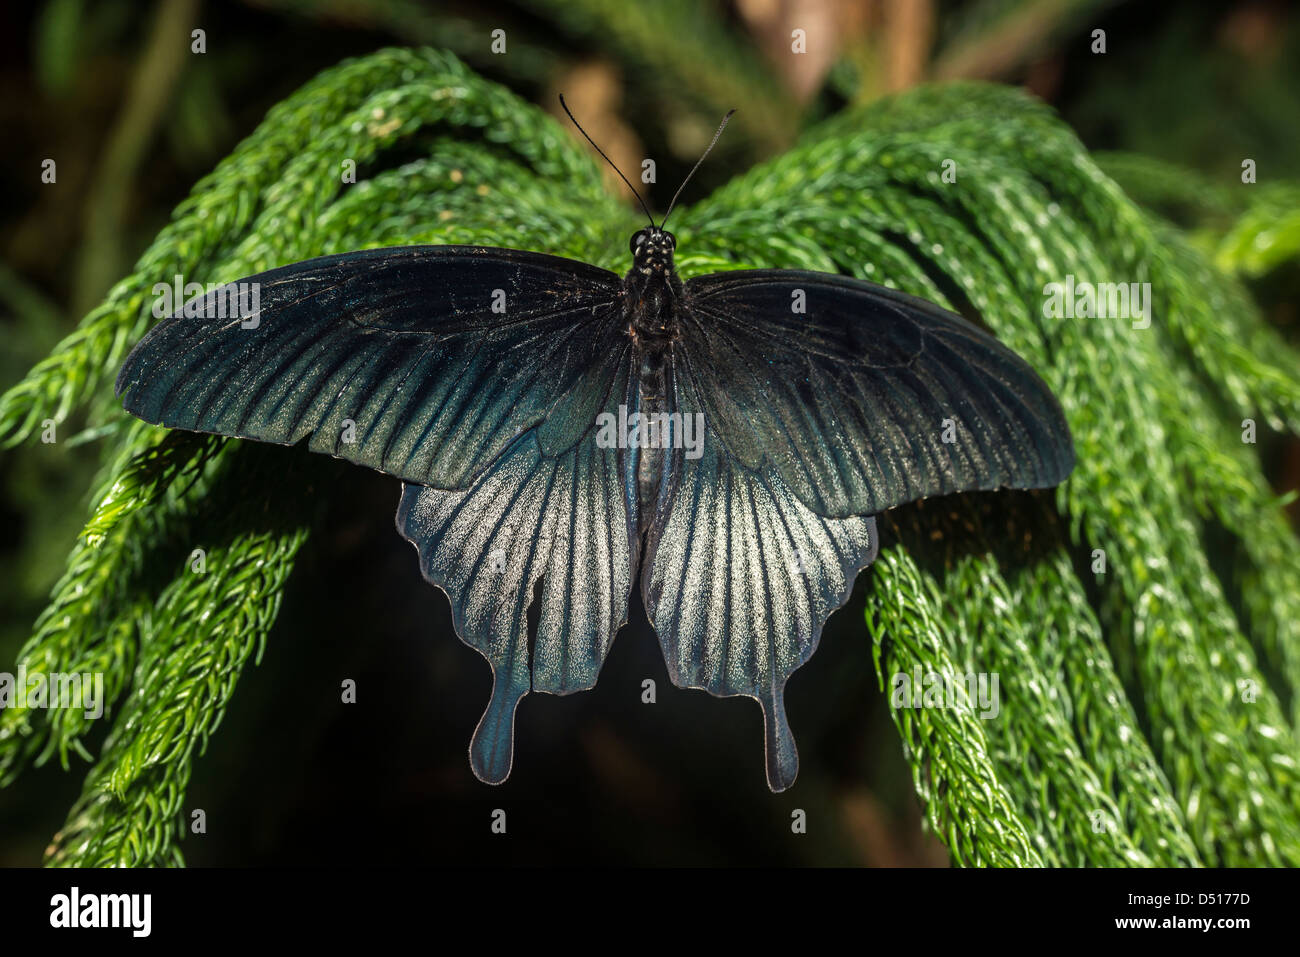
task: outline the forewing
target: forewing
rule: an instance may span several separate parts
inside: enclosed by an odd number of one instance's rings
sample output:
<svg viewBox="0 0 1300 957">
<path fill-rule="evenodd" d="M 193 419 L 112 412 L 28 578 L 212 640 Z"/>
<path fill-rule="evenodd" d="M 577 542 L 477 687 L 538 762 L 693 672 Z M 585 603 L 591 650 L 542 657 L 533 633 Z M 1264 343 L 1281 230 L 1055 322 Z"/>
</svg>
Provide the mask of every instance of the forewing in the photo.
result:
<svg viewBox="0 0 1300 957">
<path fill-rule="evenodd" d="M 669 419 L 669 445 L 684 447 L 666 450 L 657 509 L 648 533 L 642 585 L 646 611 L 659 637 L 669 675 L 678 687 L 702 688 L 720 696 L 745 695 L 757 698 L 764 710 L 768 783 L 775 792 L 789 787 L 797 772 L 797 749 L 786 718 L 783 693 L 787 678 L 814 653 L 827 616 L 848 600 L 858 571 L 875 559 L 877 548 L 875 521 L 869 517 L 826 518 L 816 513 L 796 497 L 770 462 L 748 468 L 730 455 L 726 442 L 706 416 L 698 454 L 677 437 L 675 420 Z M 705 403 L 680 349 L 673 354 L 669 403 L 684 418 L 702 411 Z"/>
<path fill-rule="evenodd" d="M 533 253 L 462 246 L 418 246 L 378 249 L 316 259 L 276 269 L 207 293 L 150 330 L 129 356 L 116 381 L 126 409 L 146 421 L 183 429 L 292 445 L 309 437 L 309 447 L 421 484 L 463 489 L 523 432 L 535 428 L 543 455 L 567 449 L 591 422 L 615 371 L 600 350 L 606 347 L 618 282 L 613 274 L 582 263 Z"/>
<path fill-rule="evenodd" d="M 753 471 L 769 465 L 806 506 L 826 517 L 873 514 L 919 498 L 968 490 L 1050 487 L 1064 480 L 1073 466 L 1073 446 L 1060 406 L 1045 383 L 1023 360 L 975 325 L 922 300 L 855 279 L 799 271 L 763 270 L 714 274 L 689 281 L 682 342 L 691 357 L 686 369 L 713 432 L 736 464 Z"/>
</svg>

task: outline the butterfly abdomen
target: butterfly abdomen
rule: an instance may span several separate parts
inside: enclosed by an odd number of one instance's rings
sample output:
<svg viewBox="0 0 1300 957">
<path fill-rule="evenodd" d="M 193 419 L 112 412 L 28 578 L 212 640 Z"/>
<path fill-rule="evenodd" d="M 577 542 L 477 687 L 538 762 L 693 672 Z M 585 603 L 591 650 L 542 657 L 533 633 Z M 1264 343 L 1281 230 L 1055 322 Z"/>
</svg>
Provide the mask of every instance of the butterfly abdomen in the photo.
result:
<svg viewBox="0 0 1300 957">
<path fill-rule="evenodd" d="M 671 345 L 641 339 L 636 352 L 638 375 L 638 413 L 643 421 L 650 422 L 655 416 L 668 411 L 668 363 Z M 654 435 L 655 441 L 638 448 L 637 473 L 640 524 L 644 527 L 653 519 L 665 466 L 665 443 L 662 436 Z"/>
</svg>

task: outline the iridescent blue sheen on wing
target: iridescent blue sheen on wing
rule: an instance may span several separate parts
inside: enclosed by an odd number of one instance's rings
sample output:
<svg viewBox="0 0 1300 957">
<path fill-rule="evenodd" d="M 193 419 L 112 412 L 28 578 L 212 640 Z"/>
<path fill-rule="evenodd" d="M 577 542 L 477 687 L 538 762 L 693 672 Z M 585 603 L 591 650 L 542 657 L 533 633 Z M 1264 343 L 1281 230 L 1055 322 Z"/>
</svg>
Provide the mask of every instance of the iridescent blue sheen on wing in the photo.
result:
<svg viewBox="0 0 1300 957">
<path fill-rule="evenodd" d="M 587 375 L 613 376 L 604 344 L 619 280 L 611 273 L 582 263 L 528 252 L 456 246 L 419 246 L 378 249 L 308 260 L 241 280 L 258 285 L 260 310 L 252 317 L 214 318 L 223 290 L 206 295 L 196 316 L 173 315 L 152 328 L 127 358 L 116 383 L 126 409 L 144 420 L 170 427 L 292 445 L 307 437 L 310 447 L 420 484 L 462 489 L 525 430 L 540 426 L 539 439 L 546 455 L 565 450 L 585 431 L 595 413 L 592 390 L 577 387 Z"/>
<path fill-rule="evenodd" d="M 582 439 L 558 456 L 546 456 L 536 430 L 524 434 L 466 490 L 454 491 L 405 484 L 396 520 L 399 532 L 417 547 L 423 577 L 448 592 L 457 634 L 490 661 L 494 677 L 491 701 L 471 740 L 470 756 L 475 775 L 491 784 L 506 780 L 512 763 L 514 713 L 520 699 L 531 690 L 563 695 L 593 687 L 614 636 L 626 621 L 636 557 L 635 449 L 601 448 L 594 439 L 595 415 Z M 618 403 L 635 404 L 628 343 L 608 342 L 614 375 L 599 408 L 616 413 Z M 541 580 L 539 615 L 530 653 L 527 613 L 537 581 Z M 588 382 L 605 379 L 593 373 Z"/>
<path fill-rule="evenodd" d="M 683 318 L 683 350 L 689 357 L 688 371 L 714 433 L 721 435 L 733 460 L 751 470 L 767 462 L 806 506 L 827 517 L 874 514 L 907 502 L 957 491 L 1051 487 L 1066 479 L 1075 458 L 1068 428 L 1056 397 L 1027 363 L 989 334 L 931 303 L 874 284 L 835 275 L 787 270 L 757 270 L 711 274 L 686 283 L 689 307 Z"/>
<path fill-rule="evenodd" d="M 816 514 L 793 495 L 776 470 L 765 462 L 752 471 L 731 456 L 727 444 L 732 436 L 706 431 L 699 459 L 688 458 L 684 449 L 674 449 L 665 461 L 665 480 L 647 540 L 642 586 L 646 611 L 660 639 L 669 676 L 678 687 L 703 689 L 720 696 L 745 695 L 758 699 L 764 713 L 768 786 L 782 792 L 793 783 L 798 767 L 797 750 L 785 713 L 784 690 L 788 677 L 814 654 L 826 618 L 849 599 L 858 572 L 873 561 L 878 549 L 875 521 L 870 517 L 827 518 Z M 704 406 L 690 375 L 681 375 L 681 359 L 672 392 L 673 409 L 690 415 Z"/>
</svg>

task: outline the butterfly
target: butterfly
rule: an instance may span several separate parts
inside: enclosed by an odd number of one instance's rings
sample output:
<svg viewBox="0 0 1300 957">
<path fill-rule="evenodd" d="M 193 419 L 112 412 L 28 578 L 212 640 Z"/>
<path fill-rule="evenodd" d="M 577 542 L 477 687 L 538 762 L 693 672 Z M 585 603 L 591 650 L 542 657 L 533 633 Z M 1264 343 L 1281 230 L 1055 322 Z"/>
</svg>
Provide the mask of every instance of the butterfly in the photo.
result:
<svg viewBox="0 0 1300 957">
<path fill-rule="evenodd" d="M 1069 429 L 1054 394 L 1024 360 L 975 325 L 924 300 L 846 276 L 794 270 L 737 270 L 681 280 L 674 269 L 675 236 L 664 228 L 677 196 L 658 226 L 638 193 L 650 223 L 630 238 L 631 269 L 623 276 L 570 259 L 510 249 L 455 245 L 384 248 L 323 257 L 271 270 L 195 298 L 151 329 L 128 356 L 115 385 L 126 410 L 145 421 L 173 428 L 311 448 L 402 479 L 396 529 L 416 547 L 422 575 L 448 595 L 458 636 L 490 661 L 494 688 L 469 746 L 471 769 L 484 782 L 501 783 L 511 772 L 516 705 L 529 691 L 565 694 L 592 688 L 638 585 L 673 683 L 723 696 L 750 695 L 763 707 L 767 784 L 779 792 L 794 782 L 799 757 L 783 704 L 786 681 L 814 652 L 826 618 L 847 601 L 858 572 L 875 560 L 879 546 L 874 516 L 905 502 L 962 491 L 1050 487 L 1066 479 L 1075 461 Z"/>
</svg>

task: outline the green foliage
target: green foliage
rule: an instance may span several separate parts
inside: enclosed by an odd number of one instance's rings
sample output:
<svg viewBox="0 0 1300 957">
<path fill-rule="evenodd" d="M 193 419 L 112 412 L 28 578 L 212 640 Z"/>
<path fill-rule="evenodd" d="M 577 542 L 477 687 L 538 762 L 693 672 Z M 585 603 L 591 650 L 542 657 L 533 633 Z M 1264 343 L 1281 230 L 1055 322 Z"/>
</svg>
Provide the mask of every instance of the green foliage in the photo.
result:
<svg viewBox="0 0 1300 957">
<path fill-rule="evenodd" d="M 1094 156 L 1101 168 L 1124 188 L 1133 198 L 1168 217 L 1194 226 L 1193 242 L 1212 256 L 1222 270 L 1251 277 L 1261 276 L 1284 263 L 1300 260 L 1300 184 L 1288 181 L 1250 182 L 1225 186 L 1184 167 L 1150 157 L 1124 153 L 1107 153 Z"/>
<path fill-rule="evenodd" d="M 306 535 L 305 528 L 281 517 L 264 528 L 263 502 L 249 504 L 244 491 L 251 482 L 272 480 L 274 470 L 264 467 L 260 476 L 248 468 L 240 481 L 229 481 L 212 497 L 224 507 L 203 514 L 209 527 L 229 517 L 238 529 L 229 539 L 204 550 L 201 567 L 193 555 L 179 566 L 182 570 L 151 605 L 138 607 L 138 657 L 116 722 L 62 830 L 55 837 L 47 856 L 51 865 L 116 866 L 179 864 L 182 860 L 176 840 L 184 831 L 183 800 L 193 761 L 219 723 L 240 674 L 250 658 L 260 658 L 264 639 L 275 619 L 283 586 Z M 68 731 L 61 728 L 51 739 L 68 737 Z"/>
<path fill-rule="evenodd" d="M 893 710 L 927 819 L 960 864 L 1098 865 L 1300 864 L 1300 805 L 1295 724 L 1300 676 L 1300 550 L 1240 428 L 1245 417 L 1293 433 L 1300 424 L 1300 361 L 1261 320 L 1248 298 L 1175 231 L 1137 208 L 1045 107 L 1008 88 L 967 85 L 927 88 L 840 115 L 807 133 L 797 146 L 674 216 L 684 275 L 726 267 L 801 267 L 867 277 L 978 316 L 1043 374 L 1063 401 L 1076 440 L 1079 466 L 1069 482 L 1053 495 L 966 497 L 898 511 L 870 579 L 867 624 L 881 688 L 898 672 L 997 672 L 1003 689 L 999 719 L 981 721 L 976 706 Z M 240 672 L 259 652 L 310 521 L 285 479 L 249 480 L 284 452 L 128 424 L 110 394 L 111 376 L 149 322 L 150 288 L 173 277 L 220 282 L 324 253 L 409 242 L 476 242 L 557 253 L 623 270 L 636 215 L 602 189 L 598 167 L 556 121 L 441 53 L 391 50 L 339 65 L 289 98 L 191 193 L 127 279 L 0 402 L 0 440 L 29 442 L 42 422 L 89 410 L 92 426 L 114 434 L 92 517 L 20 661 L 56 669 L 105 672 L 114 723 L 49 857 L 51 864 L 161 864 L 180 862 L 181 802 L 192 762 L 219 721 Z M 88 722 L 75 715 L 0 712 L 0 782 L 11 784 L 27 766 L 87 752 Z M 1150 329 L 1121 320 L 1045 317 L 1043 287 L 1068 275 L 1095 282 L 1151 282 L 1155 310 Z M 1210 538 L 1228 540 L 1231 575 L 1210 560 Z M 339 182 L 343 159 L 357 161 L 358 184 Z M 194 571 L 192 547 L 205 548 L 204 571 Z"/>
<path fill-rule="evenodd" d="M 792 123 L 799 109 L 752 48 L 738 41 L 717 6 L 695 0 L 666 0 L 651 4 L 626 3 L 621 0 L 526 0 L 539 13 L 575 34 L 613 49 L 635 74 L 637 86 L 654 87 L 672 104 L 685 92 L 692 102 L 712 114 L 735 108 L 738 134 L 770 148 L 786 145 L 793 135 Z"/>
<path fill-rule="evenodd" d="M 432 9 L 420 0 L 267 0 L 276 8 L 318 20 L 340 16 L 387 30 L 409 42 L 445 48 L 475 66 L 526 84 L 554 85 L 570 62 L 556 55 L 538 35 L 538 24 L 561 32 L 570 51 L 589 50 L 600 60 L 616 64 L 628 75 L 630 97 L 654 110 L 653 122 L 665 123 L 688 112 L 681 107 L 695 107 L 711 118 L 733 108 L 738 109 L 727 146 L 748 140 L 770 151 L 788 145 L 796 133 L 799 108 L 756 51 L 734 30 L 723 4 L 693 0 L 657 0 L 653 3 L 628 3 L 621 0 L 523 0 L 518 11 L 493 7 L 466 9 L 464 18 L 446 9 Z M 490 40 L 495 29 L 505 30 L 508 55 L 493 55 Z"/>
</svg>

